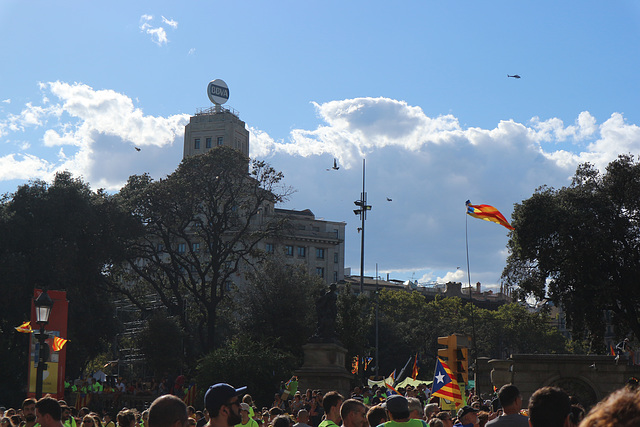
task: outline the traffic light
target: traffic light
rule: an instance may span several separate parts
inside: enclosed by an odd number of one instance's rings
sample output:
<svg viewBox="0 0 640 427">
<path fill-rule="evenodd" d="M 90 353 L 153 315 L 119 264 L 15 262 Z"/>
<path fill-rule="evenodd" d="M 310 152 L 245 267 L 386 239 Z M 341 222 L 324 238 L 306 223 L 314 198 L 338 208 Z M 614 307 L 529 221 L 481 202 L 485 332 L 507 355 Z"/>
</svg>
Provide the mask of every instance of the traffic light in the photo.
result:
<svg viewBox="0 0 640 427">
<path fill-rule="evenodd" d="M 446 347 L 442 349 L 438 349 L 438 357 L 446 362 L 450 369 L 455 370 L 455 362 L 456 338 L 454 334 L 449 336 L 441 337 L 438 338 L 438 344 Z"/>
<path fill-rule="evenodd" d="M 458 355 L 457 360 L 457 369 L 458 377 L 461 377 L 463 382 L 468 385 L 468 348 L 464 347 L 457 348 Z M 457 380 L 460 382 L 460 379 Z"/>
<path fill-rule="evenodd" d="M 446 348 L 438 349 L 438 357 L 444 360 L 451 370 L 461 388 L 468 383 L 468 349 L 470 342 L 470 336 L 459 334 L 452 334 L 452 335 L 438 338 L 438 344 L 443 346 Z"/>
</svg>

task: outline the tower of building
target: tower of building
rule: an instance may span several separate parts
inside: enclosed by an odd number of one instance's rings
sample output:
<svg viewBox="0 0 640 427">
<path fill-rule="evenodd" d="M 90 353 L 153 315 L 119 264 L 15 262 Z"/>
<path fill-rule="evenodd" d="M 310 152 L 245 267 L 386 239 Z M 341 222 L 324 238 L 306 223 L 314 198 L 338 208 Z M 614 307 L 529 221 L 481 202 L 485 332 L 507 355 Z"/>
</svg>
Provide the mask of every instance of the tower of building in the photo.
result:
<svg viewBox="0 0 640 427">
<path fill-rule="evenodd" d="M 245 122 L 241 120 L 236 112 L 230 108 L 220 106 L 216 106 L 211 108 L 198 111 L 195 115 L 191 117 L 189 122 L 185 127 L 183 157 L 185 158 L 193 155 L 202 154 L 215 147 L 224 145 L 235 149 L 241 151 L 245 156 L 249 157 L 249 133 L 245 126 Z"/>
</svg>

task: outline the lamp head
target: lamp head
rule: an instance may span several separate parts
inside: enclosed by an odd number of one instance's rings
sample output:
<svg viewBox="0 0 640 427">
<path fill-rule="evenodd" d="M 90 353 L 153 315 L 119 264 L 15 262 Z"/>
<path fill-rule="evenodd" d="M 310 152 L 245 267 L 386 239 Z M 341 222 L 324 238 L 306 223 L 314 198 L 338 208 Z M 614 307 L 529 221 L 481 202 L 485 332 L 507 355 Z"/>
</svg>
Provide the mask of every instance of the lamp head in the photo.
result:
<svg viewBox="0 0 640 427">
<path fill-rule="evenodd" d="M 40 324 L 46 324 L 49 322 L 49 318 L 51 310 L 54 304 L 53 300 L 50 298 L 45 289 L 38 297 L 34 302 L 35 307 L 36 311 L 36 322 Z"/>
</svg>

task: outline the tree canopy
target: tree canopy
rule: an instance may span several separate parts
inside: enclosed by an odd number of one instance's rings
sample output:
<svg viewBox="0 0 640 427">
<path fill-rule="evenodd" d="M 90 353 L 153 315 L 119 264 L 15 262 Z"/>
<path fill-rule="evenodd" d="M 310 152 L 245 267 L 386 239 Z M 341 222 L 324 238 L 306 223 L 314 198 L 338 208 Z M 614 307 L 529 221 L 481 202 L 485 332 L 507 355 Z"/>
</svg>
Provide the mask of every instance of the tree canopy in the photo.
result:
<svg viewBox="0 0 640 427">
<path fill-rule="evenodd" d="M 502 277 L 507 286 L 518 287 L 524 295 L 532 295 L 539 299 L 548 298 L 565 309 L 569 326 L 577 336 L 587 330 L 593 342 L 602 342 L 604 310 L 610 310 L 619 334 L 624 335 L 631 331 L 640 339 L 639 309 L 640 305 L 640 288 L 637 284 L 640 273 L 640 164 L 630 155 L 621 155 L 607 166 L 602 174 L 593 165 L 583 164 L 577 170 L 570 185 L 559 189 L 540 187 L 530 198 L 515 206 L 511 224 L 515 227 L 508 242 L 509 256 Z"/>
</svg>

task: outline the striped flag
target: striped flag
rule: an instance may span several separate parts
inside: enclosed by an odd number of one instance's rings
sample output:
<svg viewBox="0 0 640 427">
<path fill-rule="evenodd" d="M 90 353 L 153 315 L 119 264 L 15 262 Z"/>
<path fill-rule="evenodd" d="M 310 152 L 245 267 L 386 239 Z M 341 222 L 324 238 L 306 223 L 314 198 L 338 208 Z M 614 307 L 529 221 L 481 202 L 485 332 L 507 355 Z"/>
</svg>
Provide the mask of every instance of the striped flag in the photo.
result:
<svg viewBox="0 0 640 427">
<path fill-rule="evenodd" d="M 67 339 L 64 339 L 60 337 L 55 337 L 53 338 L 53 342 L 52 349 L 55 351 L 60 351 L 68 341 Z"/>
<path fill-rule="evenodd" d="M 488 205 L 472 205 L 468 199 L 465 204 L 467 208 L 467 214 L 473 217 L 484 220 L 492 222 L 501 225 L 510 230 L 515 230 L 509 223 L 506 219 L 495 207 Z"/>
<path fill-rule="evenodd" d="M 23 333 L 32 333 L 33 331 L 30 324 L 30 321 L 27 321 L 17 327 L 15 327 L 16 331 Z"/>
<path fill-rule="evenodd" d="M 196 398 L 196 384 L 191 384 L 187 390 L 183 399 L 185 405 L 190 406 L 194 406 Z"/>
<path fill-rule="evenodd" d="M 416 379 L 419 372 L 419 365 L 417 355 L 417 353 L 414 360 L 414 362 L 411 377 L 411 378 L 415 380 Z"/>
<path fill-rule="evenodd" d="M 432 396 L 441 397 L 448 400 L 454 401 L 456 407 L 462 405 L 463 401 L 460 388 L 450 368 L 439 358 L 438 358 L 434 375 Z"/>
</svg>

